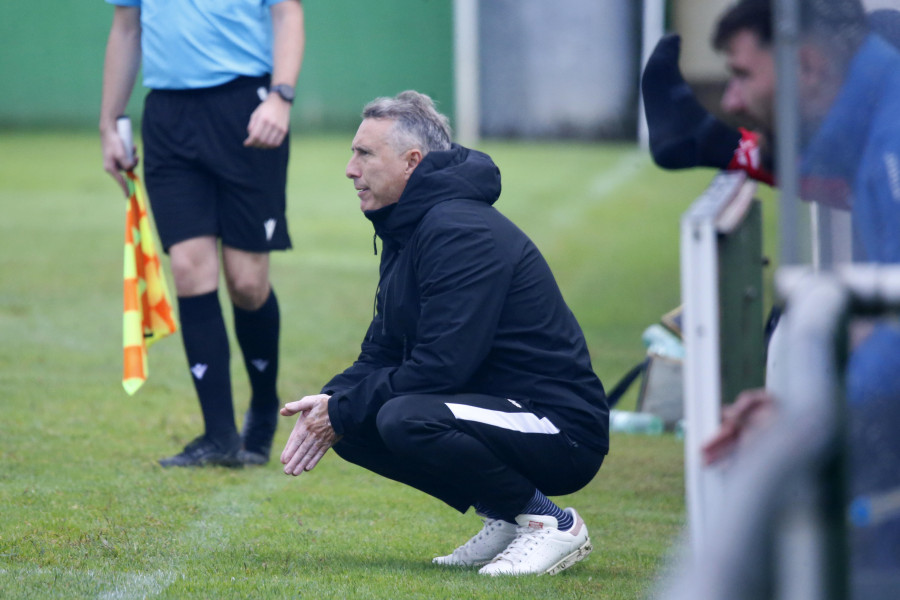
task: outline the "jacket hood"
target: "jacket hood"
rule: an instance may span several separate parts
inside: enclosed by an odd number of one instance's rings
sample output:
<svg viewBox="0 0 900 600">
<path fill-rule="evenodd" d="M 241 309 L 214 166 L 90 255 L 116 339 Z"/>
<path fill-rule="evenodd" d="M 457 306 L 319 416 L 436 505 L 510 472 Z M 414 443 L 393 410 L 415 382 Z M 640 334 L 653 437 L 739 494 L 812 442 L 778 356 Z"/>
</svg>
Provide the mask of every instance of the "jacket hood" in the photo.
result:
<svg viewBox="0 0 900 600">
<path fill-rule="evenodd" d="M 480 201 L 492 205 L 500 197 L 501 181 L 499 169 L 487 154 L 454 144 L 447 151 L 433 151 L 427 154 L 412 174 L 398 202 L 382 208 L 364 213 L 373 223 L 376 233 L 384 242 L 396 242 L 403 246 L 424 215 L 435 205 L 448 200 L 465 199 Z"/>
</svg>

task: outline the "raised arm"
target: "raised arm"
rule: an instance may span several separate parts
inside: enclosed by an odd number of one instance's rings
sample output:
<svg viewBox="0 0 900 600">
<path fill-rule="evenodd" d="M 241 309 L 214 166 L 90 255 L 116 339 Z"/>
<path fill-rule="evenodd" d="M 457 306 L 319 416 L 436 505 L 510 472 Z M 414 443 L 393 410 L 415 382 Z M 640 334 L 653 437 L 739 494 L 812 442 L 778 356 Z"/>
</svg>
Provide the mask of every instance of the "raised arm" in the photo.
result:
<svg viewBox="0 0 900 600">
<path fill-rule="evenodd" d="M 720 169 L 743 170 L 751 177 L 770 185 L 774 183 L 773 175 L 762 162 L 764 140 L 755 132 L 733 128 L 718 119 L 702 106 L 681 74 L 678 63 L 680 52 L 680 36 L 671 33 L 660 40 L 649 59 L 642 75 L 641 86 L 650 137 L 650 148 L 654 161 L 662 168 L 675 170 L 702 166 Z"/>
</svg>

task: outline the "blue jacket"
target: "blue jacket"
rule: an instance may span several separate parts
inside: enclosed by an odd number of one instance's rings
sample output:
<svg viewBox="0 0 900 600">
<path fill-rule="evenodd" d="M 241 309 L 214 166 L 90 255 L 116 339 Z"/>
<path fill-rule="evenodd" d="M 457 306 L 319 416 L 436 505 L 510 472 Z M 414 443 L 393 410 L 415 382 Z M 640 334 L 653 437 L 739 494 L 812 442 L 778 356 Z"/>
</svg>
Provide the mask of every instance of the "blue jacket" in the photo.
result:
<svg viewBox="0 0 900 600">
<path fill-rule="evenodd" d="M 900 263 L 900 52 L 877 36 L 869 35 L 853 59 L 844 82 L 834 103 L 822 124 L 803 153 L 802 172 L 803 177 L 836 178 L 845 182 L 850 188 L 855 249 L 862 249 L 864 255 L 853 257 L 859 262 Z"/>
<path fill-rule="evenodd" d="M 815 177 L 838 177 L 850 186 L 855 251 L 862 248 L 863 254 L 853 258 L 859 262 L 900 263 L 900 52 L 876 36 L 869 36 L 853 59 L 842 87 L 824 122 L 812 139 L 803 157 L 803 174 Z M 897 399 L 900 392 L 900 328 L 882 323 L 850 356 L 847 371 L 847 389 L 853 450 L 850 454 L 851 493 L 857 498 L 866 498 L 895 489 L 900 481 L 897 468 L 900 451 L 896 430 L 900 413 Z M 851 530 L 852 559 L 855 565 L 877 574 L 887 567 L 896 570 L 900 564 L 900 520 L 895 517 L 878 524 L 856 527 Z"/>
<path fill-rule="evenodd" d="M 331 394 L 329 417 L 337 435 L 350 434 L 372 424 L 381 406 L 391 398 L 407 394 L 481 393 L 515 400 L 550 420 L 571 440 L 603 452 L 608 451 L 608 409 L 603 388 L 593 370 L 582 330 L 564 300 L 547 263 L 530 239 L 492 206 L 500 195 L 500 172 L 488 155 L 454 145 L 451 150 L 430 152 L 412 174 L 398 203 L 366 213 L 383 243 L 375 314 L 355 363 L 324 386 L 323 392 Z"/>
</svg>

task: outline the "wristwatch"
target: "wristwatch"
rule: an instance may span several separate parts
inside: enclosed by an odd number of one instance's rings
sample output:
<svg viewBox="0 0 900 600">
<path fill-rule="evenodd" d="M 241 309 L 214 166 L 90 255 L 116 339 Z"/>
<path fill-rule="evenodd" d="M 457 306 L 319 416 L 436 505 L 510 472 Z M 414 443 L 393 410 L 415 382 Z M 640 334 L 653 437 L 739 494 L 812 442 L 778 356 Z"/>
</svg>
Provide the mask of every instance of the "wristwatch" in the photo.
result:
<svg viewBox="0 0 900 600">
<path fill-rule="evenodd" d="M 295 91 L 293 86 L 286 84 L 278 84 L 270 87 L 268 92 L 278 94 L 283 100 L 291 104 L 293 103 L 295 96 Z"/>
</svg>

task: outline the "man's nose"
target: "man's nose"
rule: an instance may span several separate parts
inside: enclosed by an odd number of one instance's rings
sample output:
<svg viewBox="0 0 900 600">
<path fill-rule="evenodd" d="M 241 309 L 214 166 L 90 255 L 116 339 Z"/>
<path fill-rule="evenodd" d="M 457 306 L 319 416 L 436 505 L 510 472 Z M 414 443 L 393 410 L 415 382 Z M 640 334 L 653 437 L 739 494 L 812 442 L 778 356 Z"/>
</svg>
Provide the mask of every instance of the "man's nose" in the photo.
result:
<svg viewBox="0 0 900 600">
<path fill-rule="evenodd" d="M 727 86 L 721 100 L 721 107 L 724 112 L 728 114 L 740 114 L 744 109 L 744 103 L 737 85 L 732 81 L 730 81 Z"/>
<path fill-rule="evenodd" d="M 345 170 L 345 174 L 347 178 L 353 179 L 359 177 L 359 171 L 356 162 L 355 158 L 351 158 L 348 162 Z"/>
</svg>

